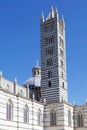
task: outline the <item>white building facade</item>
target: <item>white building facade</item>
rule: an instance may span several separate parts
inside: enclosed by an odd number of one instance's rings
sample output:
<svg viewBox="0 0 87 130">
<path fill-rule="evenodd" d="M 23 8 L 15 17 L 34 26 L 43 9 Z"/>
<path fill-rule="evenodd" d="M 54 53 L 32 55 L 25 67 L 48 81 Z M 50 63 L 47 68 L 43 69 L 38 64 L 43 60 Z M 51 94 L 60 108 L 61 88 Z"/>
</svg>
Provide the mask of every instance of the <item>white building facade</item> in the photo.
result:
<svg viewBox="0 0 87 130">
<path fill-rule="evenodd" d="M 68 103 L 68 92 L 66 73 L 66 57 L 65 36 L 65 26 L 64 19 L 60 20 L 59 19 L 58 15 L 58 11 L 52 8 L 46 20 L 45 20 L 43 15 L 42 14 L 41 21 L 41 70 L 37 63 L 37 65 L 33 68 L 32 74 L 33 72 L 33 77 L 25 82 L 24 86 L 19 85 L 16 80 L 12 82 L 8 80 L 3 77 L 2 72 L 0 72 L 0 130 L 87 130 L 87 104 L 81 106 L 73 105 Z M 31 97 L 30 95 L 30 90 L 32 93 Z M 41 93 L 41 97 L 40 96 L 40 91 Z M 39 98 L 40 98 L 42 99 L 40 101 Z"/>
</svg>

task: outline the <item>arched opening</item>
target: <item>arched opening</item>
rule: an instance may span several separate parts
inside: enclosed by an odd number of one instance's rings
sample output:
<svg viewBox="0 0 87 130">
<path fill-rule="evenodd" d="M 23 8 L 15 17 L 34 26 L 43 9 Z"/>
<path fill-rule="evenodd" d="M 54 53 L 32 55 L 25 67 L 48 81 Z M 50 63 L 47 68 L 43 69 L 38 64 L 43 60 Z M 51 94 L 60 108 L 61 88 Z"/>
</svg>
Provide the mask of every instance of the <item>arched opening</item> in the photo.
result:
<svg viewBox="0 0 87 130">
<path fill-rule="evenodd" d="M 9 99 L 6 105 L 6 119 L 8 120 L 12 120 L 13 118 L 13 104 L 11 100 Z"/>
<path fill-rule="evenodd" d="M 69 109 L 68 114 L 68 126 L 71 126 L 71 113 Z"/>
<path fill-rule="evenodd" d="M 25 105 L 24 110 L 24 123 L 28 123 L 29 121 L 29 109 L 27 105 Z"/>
<path fill-rule="evenodd" d="M 77 126 L 79 127 L 83 127 L 83 116 L 81 112 L 78 112 L 77 117 Z"/>
<path fill-rule="evenodd" d="M 40 109 L 39 109 L 37 113 L 37 117 L 38 125 L 41 126 L 42 122 L 42 113 Z"/>
<path fill-rule="evenodd" d="M 51 110 L 50 115 L 50 125 L 54 125 L 52 126 L 56 125 L 56 111 L 55 110 Z"/>
</svg>

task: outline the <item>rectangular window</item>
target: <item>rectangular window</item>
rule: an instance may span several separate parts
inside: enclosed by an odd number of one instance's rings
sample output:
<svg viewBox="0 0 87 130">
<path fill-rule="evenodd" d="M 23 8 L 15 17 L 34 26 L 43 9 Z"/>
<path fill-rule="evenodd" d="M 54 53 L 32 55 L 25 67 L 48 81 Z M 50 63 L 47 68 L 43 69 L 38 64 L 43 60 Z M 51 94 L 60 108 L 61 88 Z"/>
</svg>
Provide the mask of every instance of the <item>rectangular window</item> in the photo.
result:
<svg viewBox="0 0 87 130">
<path fill-rule="evenodd" d="M 51 36 L 45 37 L 45 38 L 44 41 L 45 39 L 45 44 L 50 44 L 54 43 L 54 36 L 52 34 Z"/>
<path fill-rule="evenodd" d="M 48 87 L 51 87 L 51 81 L 48 81 Z"/>
<path fill-rule="evenodd" d="M 47 66 L 53 66 L 53 59 L 48 59 L 47 62 Z"/>
<path fill-rule="evenodd" d="M 46 55 L 52 55 L 53 53 L 53 47 L 50 47 L 46 48 Z"/>
</svg>

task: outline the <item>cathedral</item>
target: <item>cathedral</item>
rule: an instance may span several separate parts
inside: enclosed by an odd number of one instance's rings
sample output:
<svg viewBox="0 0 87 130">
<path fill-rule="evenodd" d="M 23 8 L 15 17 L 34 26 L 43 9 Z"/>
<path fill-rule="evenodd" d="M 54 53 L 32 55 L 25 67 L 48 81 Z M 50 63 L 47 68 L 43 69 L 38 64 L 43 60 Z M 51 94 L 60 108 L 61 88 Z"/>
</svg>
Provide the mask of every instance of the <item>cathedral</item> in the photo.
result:
<svg viewBox="0 0 87 130">
<path fill-rule="evenodd" d="M 64 18 L 60 19 L 59 17 L 58 10 L 52 7 L 46 19 L 45 20 L 44 15 L 43 13 L 40 19 L 40 33 L 41 63 L 41 67 L 39 66 L 38 61 L 37 59 L 36 64 L 32 69 L 32 77 L 26 80 L 22 86 L 18 84 L 16 78 L 14 82 L 8 80 L 8 79 L 4 78 L 2 73 L 0 70 L 0 130 L 87 130 L 87 103 L 83 105 L 79 106 L 75 104 L 72 104 L 68 103 L 68 91 L 67 80 L 66 59 L 66 52 L 65 27 L 65 23 Z"/>
</svg>

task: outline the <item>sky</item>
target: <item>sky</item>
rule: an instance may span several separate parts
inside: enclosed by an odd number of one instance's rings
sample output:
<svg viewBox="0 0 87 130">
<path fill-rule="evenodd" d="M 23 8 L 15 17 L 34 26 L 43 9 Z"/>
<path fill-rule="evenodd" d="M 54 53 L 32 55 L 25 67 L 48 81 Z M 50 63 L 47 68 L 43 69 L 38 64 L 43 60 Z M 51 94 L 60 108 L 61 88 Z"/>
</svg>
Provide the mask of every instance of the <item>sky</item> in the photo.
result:
<svg viewBox="0 0 87 130">
<path fill-rule="evenodd" d="M 36 63 L 36 59 L 38 59 L 39 60 L 39 64 L 40 66 L 40 18 L 43 11 L 45 17 L 46 18 L 52 6 L 58 8 L 58 11 L 60 20 L 63 14 L 65 20 L 66 38 L 66 46 L 67 68 L 67 77 L 69 93 L 69 102 L 71 103 L 75 102 L 77 104 L 84 104 L 87 97 L 87 0 L 34 0 L 0 0 L 0 69 L 2 72 L 4 77 L 12 81 L 13 81 L 16 77 L 19 84 L 23 84 L 26 80 L 27 79 L 32 76 L 32 67 L 34 67 Z"/>
</svg>

